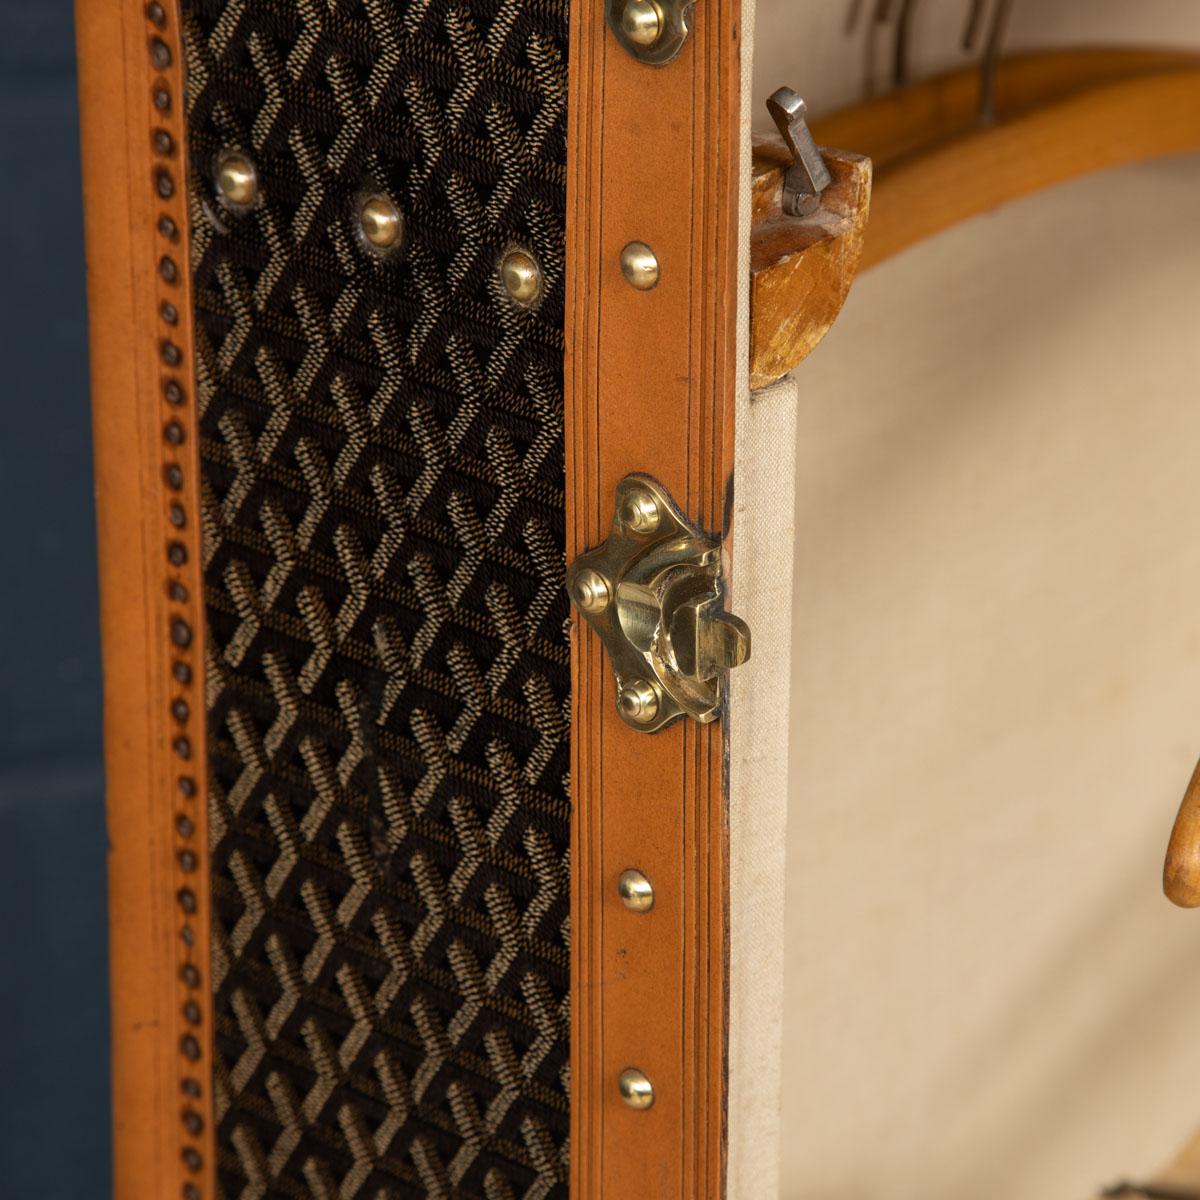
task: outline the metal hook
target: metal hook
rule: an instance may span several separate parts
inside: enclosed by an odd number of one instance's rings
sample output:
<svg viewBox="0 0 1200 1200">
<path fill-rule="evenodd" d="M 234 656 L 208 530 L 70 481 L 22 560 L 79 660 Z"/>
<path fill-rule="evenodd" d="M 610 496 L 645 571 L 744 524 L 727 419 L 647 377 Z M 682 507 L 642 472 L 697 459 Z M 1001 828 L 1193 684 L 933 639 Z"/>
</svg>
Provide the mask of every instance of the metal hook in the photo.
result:
<svg viewBox="0 0 1200 1200">
<path fill-rule="evenodd" d="M 980 124 L 992 124 L 996 121 L 995 98 L 995 76 L 1002 42 L 1014 0 L 997 0 L 980 68 L 979 103 L 977 118 Z"/>
<path fill-rule="evenodd" d="M 986 0 L 971 0 L 967 23 L 964 29 L 961 45 L 963 52 L 971 52 L 975 47 L 976 43 L 986 10 Z"/>
<path fill-rule="evenodd" d="M 903 0 L 897 17 L 893 65 L 893 85 L 898 88 L 907 84 L 909 76 L 909 45 L 912 22 L 917 0 Z"/>
<path fill-rule="evenodd" d="M 768 110 L 793 160 L 784 177 L 782 208 L 789 216 L 810 216 L 819 207 L 821 194 L 831 181 L 831 176 L 807 126 L 805 102 L 793 89 L 783 87 L 776 90 L 766 101 Z"/>
</svg>

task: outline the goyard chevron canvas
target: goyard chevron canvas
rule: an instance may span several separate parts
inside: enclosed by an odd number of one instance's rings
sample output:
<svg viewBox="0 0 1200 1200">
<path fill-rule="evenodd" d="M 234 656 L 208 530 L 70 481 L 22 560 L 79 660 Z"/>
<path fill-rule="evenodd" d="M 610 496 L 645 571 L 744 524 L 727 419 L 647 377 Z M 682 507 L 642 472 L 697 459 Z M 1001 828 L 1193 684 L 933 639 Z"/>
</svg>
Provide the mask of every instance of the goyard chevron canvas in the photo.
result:
<svg viewBox="0 0 1200 1200">
<path fill-rule="evenodd" d="M 496 6 L 186 2 L 184 19 L 208 680 L 207 688 L 217 1174 L 226 1195 L 263 1185 L 271 1195 L 566 1195 L 569 779 L 562 360 L 567 18 L 563 3 L 529 0 Z M 383 256 L 360 233 L 362 194 L 383 197 L 403 216 L 403 245 Z M 544 278 L 536 305 L 516 303 L 496 270 L 510 245 L 529 248 Z M 234 148 L 254 163 L 256 198 L 238 212 L 213 184 L 214 163 Z"/>
<path fill-rule="evenodd" d="M 578 1198 L 617 1194 L 651 1176 L 661 1196 L 719 1195 L 724 1141 L 724 761 L 720 722 L 638 734 L 619 713 L 612 667 L 568 600 L 567 562 L 604 539 L 621 477 L 647 471 L 714 546 L 728 533 L 736 286 L 737 4 L 719 0 L 669 63 L 641 62 L 604 6 L 533 0 L 84 0 L 78 8 L 106 683 L 117 1197 Z M 631 286 L 621 247 L 649 242 L 663 271 L 654 288 Z M 654 904 L 632 904 L 620 880 L 636 867 Z"/>
</svg>

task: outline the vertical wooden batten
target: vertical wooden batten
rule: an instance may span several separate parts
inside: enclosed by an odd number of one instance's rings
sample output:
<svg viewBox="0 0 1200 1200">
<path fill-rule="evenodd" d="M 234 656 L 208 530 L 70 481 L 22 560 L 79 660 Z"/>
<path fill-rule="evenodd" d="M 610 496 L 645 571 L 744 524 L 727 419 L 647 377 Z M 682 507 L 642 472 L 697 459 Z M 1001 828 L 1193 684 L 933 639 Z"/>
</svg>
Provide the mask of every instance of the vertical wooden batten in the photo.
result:
<svg viewBox="0 0 1200 1200">
<path fill-rule="evenodd" d="M 693 520 L 724 535 L 727 550 L 737 353 L 740 0 L 718 0 L 691 10 L 692 33 L 675 63 L 656 68 L 638 63 L 606 30 L 602 4 L 572 4 L 568 154 L 566 363 L 567 557 L 603 541 L 611 520 L 615 486 L 630 471 L 645 471 L 663 483 Z M 727 826 L 723 729 L 680 722 L 653 736 L 632 731 L 616 713 L 612 673 L 598 640 L 576 619 L 573 636 L 572 793 L 572 1196 L 718 1197 L 724 1176 L 727 983 Z M 628 286 L 618 265 L 621 249 L 634 239 L 651 245 L 661 265 L 659 286 L 644 293 Z M 616 879 L 629 866 L 648 874 L 655 888 L 655 908 L 640 915 L 622 907 Z M 652 1108 L 635 1112 L 620 1101 L 617 1079 L 626 1066 L 644 1070 L 656 1090 Z"/>
</svg>

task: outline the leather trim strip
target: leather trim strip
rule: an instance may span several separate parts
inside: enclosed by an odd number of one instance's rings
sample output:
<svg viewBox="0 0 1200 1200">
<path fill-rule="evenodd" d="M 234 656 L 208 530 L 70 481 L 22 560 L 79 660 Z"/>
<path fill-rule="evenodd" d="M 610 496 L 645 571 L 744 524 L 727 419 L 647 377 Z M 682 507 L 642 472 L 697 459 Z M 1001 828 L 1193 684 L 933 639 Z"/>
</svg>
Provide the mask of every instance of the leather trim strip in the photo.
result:
<svg viewBox="0 0 1200 1200">
<path fill-rule="evenodd" d="M 643 66 L 605 30 L 602 5 L 573 5 L 568 150 L 568 264 L 566 406 L 569 559 L 604 538 L 618 479 L 637 469 L 657 477 L 696 522 L 723 533 L 728 558 L 736 341 L 740 7 L 738 0 L 718 0 L 694 9 L 693 33 L 676 62 L 661 68 Z M 727 825 L 722 727 L 679 723 L 651 736 L 631 731 L 616 713 L 612 675 L 598 640 L 576 620 L 573 633 L 572 1197 L 583 1200 L 606 1194 L 716 1198 L 724 1185 L 727 976 Z M 653 291 L 636 291 L 625 282 L 618 263 L 622 246 L 635 239 L 647 243 L 658 256 L 662 277 Z M 617 876 L 631 866 L 646 872 L 655 887 L 655 906 L 648 914 L 625 910 L 616 891 Z M 653 1107 L 637 1112 L 621 1103 L 616 1079 L 630 1065 L 644 1071 L 656 1089 Z"/>
<path fill-rule="evenodd" d="M 77 17 L 104 666 L 115 1141 L 115 1193 L 122 1198 L 208 1198 L 211 1149 L 208 966 L 203 650 L 191 321 L 186 283 L 188 258 L 180 29 L 173 4 L 78 4 Z"/>
</svg>

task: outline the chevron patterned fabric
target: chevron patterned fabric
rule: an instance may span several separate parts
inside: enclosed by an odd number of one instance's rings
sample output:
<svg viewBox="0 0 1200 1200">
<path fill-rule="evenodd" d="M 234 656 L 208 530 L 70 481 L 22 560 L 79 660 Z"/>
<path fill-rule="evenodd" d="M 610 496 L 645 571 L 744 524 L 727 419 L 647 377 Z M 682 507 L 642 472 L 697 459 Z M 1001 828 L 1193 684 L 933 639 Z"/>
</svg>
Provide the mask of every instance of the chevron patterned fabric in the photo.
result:
<svg viewBox="0 0 1200 1200">
<path fill-rule="evenodd" d="M 220 1193 L 226 1197 L 565 1197 L 568 1117 L 568 654 L 562 380 L 567 0 L 185 0 L 197 400 L 201 427 L 215 1002 L 213 1093 Z M 373 257 L 356 236 L 357 200 L 385 190 L 406 217 L 407 241 L 393 257 Z M 253 210 L 237 215 L 216 202 L 213 162 L 229 146 L 254 159 L 262 193 Z M 535 309 L 518 308 L 499 284 L 498 260 L 512 245 L 532 250 L 544 268 L 545 297 Z"/>
</svg>

